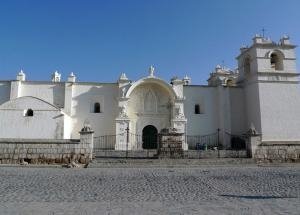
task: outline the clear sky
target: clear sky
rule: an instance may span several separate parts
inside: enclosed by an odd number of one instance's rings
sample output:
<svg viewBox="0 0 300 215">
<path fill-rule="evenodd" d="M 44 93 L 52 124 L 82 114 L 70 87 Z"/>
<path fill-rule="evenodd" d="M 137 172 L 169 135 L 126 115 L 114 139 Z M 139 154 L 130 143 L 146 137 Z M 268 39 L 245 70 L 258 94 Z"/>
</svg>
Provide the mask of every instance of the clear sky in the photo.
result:
<svg viewBox="0 0 300 215">
<path fill-rule="evenodd" d="M 227 67 L 236 68 L 235 58 L 238 54 L 241 46 L 250 44 L 254 35 L 261 32 L 262 27 L 266 28 L 266 35 L 277 42 L 283 34 L 290 35 L 292 43 L 300 45 L 300 0 L 253 0 L 249 1 L 237 0 L 211 0 L 207 1 L 191 0 L 81 0 L 0 0 L 0 80 L 13 80 L 20 69 L 24 69 L 28 80 L 50 80 L 51 73 L 56 70 L 61 73 L 64 81 L 70 72 L 74 72 L 79 81 L 116 82 L 121 72 L 125 72 L 132 81 L 146 75 L 150 65 L 154 65 L 156 69 L 156 75 L 168 81 L 173 76 L 182 77 L 186 74 L 192 77 L 192 84 L 205 84 L 210 72 L 214 69 L 215 65 L 224 63 Z"/>
</svg>

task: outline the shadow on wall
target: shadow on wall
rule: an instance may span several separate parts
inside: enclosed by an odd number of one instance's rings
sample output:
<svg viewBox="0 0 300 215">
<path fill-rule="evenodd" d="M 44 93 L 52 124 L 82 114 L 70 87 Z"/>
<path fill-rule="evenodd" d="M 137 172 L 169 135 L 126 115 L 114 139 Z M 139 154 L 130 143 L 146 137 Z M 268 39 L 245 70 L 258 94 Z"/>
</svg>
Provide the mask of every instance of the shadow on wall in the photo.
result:
<svg viewBox="0 0 300 215">
<path fill-rule="evenodd" d="M 118 94 L 118 89 L 117 84 L 102 84 L 104 85 L 93 86 L 91 87 L 87 85 L 75 85 L 75 90 L 76 94 L 73 98 L 72 112 L 73 120 L 72 138 L 78 137 L 78 132 L 82 127 L 85 121 L 88 120 L 92 128 L 95 132 L 96 137 L 98 135 L 108 134 L 110 135 L 115 133 L 115 120 L 117 116 L 118 112 L 118 104 L 117 100 Z M 100 112 L 94 112 L 95 103 L 100 103 Z"/>
<path fill-rule="evenodd" d="M 60 84 L 59 85 L 55 85 L 51 87 L 53 92 L 53 104 L 58 107 L 61 108 L 65 107 L 64 106 L 64 102 L 65 94 L 64 86 Z"/>
</svg>

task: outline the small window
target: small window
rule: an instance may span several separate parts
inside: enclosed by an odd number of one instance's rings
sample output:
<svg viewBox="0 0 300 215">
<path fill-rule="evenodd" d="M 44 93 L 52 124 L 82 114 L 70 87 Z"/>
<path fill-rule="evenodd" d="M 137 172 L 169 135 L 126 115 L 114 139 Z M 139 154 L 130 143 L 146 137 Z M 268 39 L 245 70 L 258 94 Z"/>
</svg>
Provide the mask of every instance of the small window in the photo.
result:
<svg viewBox="0 0 300 215">
<path fill-rule="evenodd" d="M 195 106 L 195 114 L 200 114 L 200 106 L 201 105 L 197 104 Z"/>
<path fill-rule="evenodd" d="M 28 109 L 27 111 L 26 109 L 25 116 L 28 117 L 32 117 L 33 115 L 33 110 L 32 109 Z"/>
<path fill-rule="evenodd" d="M 99 104 L 98 102 L 94 104 L 94 113 L 101 113 L 100 102 Z"/>
</svg>

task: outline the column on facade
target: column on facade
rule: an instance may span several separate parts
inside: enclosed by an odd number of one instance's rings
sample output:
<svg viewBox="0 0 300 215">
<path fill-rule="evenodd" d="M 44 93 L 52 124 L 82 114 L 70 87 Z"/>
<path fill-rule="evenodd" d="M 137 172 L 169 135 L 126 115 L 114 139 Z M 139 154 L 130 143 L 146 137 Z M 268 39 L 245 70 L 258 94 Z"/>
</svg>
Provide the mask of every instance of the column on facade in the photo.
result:
<svg viewBox="0 0 300 215">
<path fill-rule="evenodd" d="M 128 106 L 128 102 L 129 98 L 126 97 L 126 93 L 131 85 L 130 84 L 130 80 L 127 78 L 125 73 L 122 73 L 118 81 L 119 92 L 118 101 L 118 115 L 115 121 L 116 123 L 116 137 L 115 150 L 130 150 L 134 148 L 134 143 L 130 141 L 129 135 L 130 129 L 130 119 L 129 119 L 127 110 Z"/>
<path fill-rule="evenodd" d="M 26 76 L 24 72 L 21 70 L 18 74 L 16 80 L 11 82 L 10 99 L 11 100 L 17 98 L 21 96 L 22 85 L 22 81 L 25 81 L 26 80 Z"/>
<path fill-rule="evenodd" d="M 186 126 L 187 120 L 184 114 L 184 102 L 185 98 L 183 94 L 183 89 L 184 81 L 176 78 L 171 80 L 172 86 L 176 94 L 176 98 L 175 98 L 172 110 L 171 116 L 171 127 L 175 128 L 176 129 L 178 133 L 180 133 L 184 134 L 183 137 L 183 146 L 182 144 L 183 150 L 188 150 L 188 146 L 185 138 L 186 130 Z"/>
</svg>

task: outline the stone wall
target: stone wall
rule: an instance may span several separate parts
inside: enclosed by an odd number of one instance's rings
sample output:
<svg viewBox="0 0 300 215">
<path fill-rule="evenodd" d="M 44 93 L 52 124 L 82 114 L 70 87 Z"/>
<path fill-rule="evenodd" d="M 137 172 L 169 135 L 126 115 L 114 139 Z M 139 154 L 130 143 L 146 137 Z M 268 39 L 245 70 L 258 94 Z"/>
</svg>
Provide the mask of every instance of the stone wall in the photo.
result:
<svg viewBox="0 0 300 215">
<path fill-rule="evenodd" d="M 257 146 L 257 147 L 255 151 L 254 157 L 257 161 L 261 161 L 266 162 L 266 161 L 270 162 L 274 161 L 287 162 L 287 161 L 292 162 L 300 162 L 300 142 L 289 142 L 285 143 L 283 142 L 279 143 L 271 142 L 264 142 Z"/>
<path fill-rule="evenodd" d="M 184 137 L 183 133 L 177 133 L 177 129 L 171 128 L 167 129 L 163 129 L 160 134 L 159 137 L 159 145 L 158 154 L 160 158 L 183 158 L 183 149 Z"/>
<path fill-rule="evenodd" d="M 63 140 L 41 139 L 0 139 L 0 164 L 19 164 L 17 163 L 26 164 L 28 163 L 33 164 L 41 164 L 64 163 L 69 163 L 73 161 L 84 164 L 88 163 L 92 159 L 93 147 L 93 132 L 81 132 L 80 139 L 72 140 Z"/>
<path fill-rule="evenodd" d="M 184 152 L 184 157 L 190 159 L 201 159 L 218 158 L 247 158 L 247 151 L 245 150 L 204 150 L 190 150 Z"/>
</svg>

